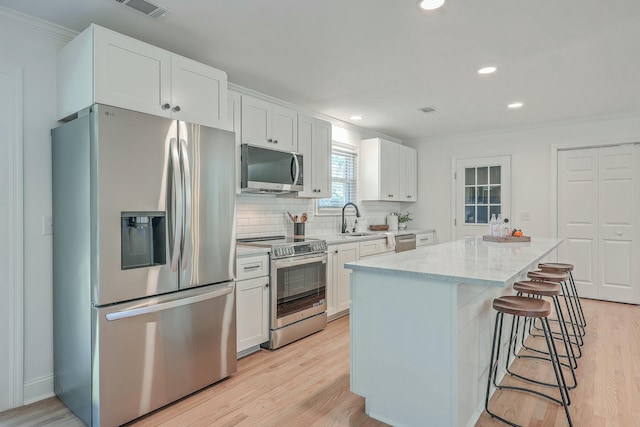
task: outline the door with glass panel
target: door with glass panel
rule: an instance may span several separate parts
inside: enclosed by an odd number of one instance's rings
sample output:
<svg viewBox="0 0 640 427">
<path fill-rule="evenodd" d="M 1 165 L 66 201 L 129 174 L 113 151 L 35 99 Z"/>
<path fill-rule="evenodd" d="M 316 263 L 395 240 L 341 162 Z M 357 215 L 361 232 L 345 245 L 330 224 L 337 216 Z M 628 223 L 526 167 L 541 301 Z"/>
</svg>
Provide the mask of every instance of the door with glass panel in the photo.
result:
<svg viewBox="0 0 640 427">
<path fill-rule="evenodd" d="M 466 159 L 460 159 L 456 161 L 455 182 L 455 215 L 452 235 L 454 240 L 469 236 L 475 236 L 488 234 L 488 225 L 492 215 L 502 214 L 503 219 L 510 219 L 510 182 L 511 178 L 510 171 L 511 157 L 508 155 L 491 157 Z"/>
</svg>

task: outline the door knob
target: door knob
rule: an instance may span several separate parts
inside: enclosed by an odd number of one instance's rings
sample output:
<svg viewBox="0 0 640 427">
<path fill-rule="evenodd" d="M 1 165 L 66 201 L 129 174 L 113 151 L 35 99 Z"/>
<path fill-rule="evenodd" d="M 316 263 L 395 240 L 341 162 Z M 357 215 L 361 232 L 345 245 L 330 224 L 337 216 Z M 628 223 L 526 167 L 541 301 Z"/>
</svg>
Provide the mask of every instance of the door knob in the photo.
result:
<svg viewBox="0 0 640 427">
<path fill-rule="evenodd" d="M 163 104 L 161 107 L 163 110 L 166 110 L 170 108 L 170 104 L 168 103 Z"/>
<path fill-rule="evenodd" d="M 179 112 L 181 110 L 179 106 L 177 106 L 173 108 L 174 113 L 175 112 Z"/>
</svg>

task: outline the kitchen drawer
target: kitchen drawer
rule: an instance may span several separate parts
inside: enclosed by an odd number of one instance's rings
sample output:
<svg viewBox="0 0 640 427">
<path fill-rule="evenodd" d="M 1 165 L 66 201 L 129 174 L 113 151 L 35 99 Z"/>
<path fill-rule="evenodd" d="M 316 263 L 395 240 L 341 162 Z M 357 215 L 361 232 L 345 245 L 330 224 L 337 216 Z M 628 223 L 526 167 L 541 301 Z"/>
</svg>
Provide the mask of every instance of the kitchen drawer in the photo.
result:
<svg viewBox="0 0 640 427">
<path fill-rule="evenodd" d="M 242 280 L 269 275 L 269 257 L 267 253 L 263 255 L 259 255 L 237 258 L 236 261 L 236 280 Z"/>
<path fill-rule="evenodd" d="M 426 233 L 416 234 L 416 245 L 417 247 L 427 245 L 432 245 L 434 242 L 434 233 L 432 232 L 428 232 L 430 233 Z"/>
</svg>

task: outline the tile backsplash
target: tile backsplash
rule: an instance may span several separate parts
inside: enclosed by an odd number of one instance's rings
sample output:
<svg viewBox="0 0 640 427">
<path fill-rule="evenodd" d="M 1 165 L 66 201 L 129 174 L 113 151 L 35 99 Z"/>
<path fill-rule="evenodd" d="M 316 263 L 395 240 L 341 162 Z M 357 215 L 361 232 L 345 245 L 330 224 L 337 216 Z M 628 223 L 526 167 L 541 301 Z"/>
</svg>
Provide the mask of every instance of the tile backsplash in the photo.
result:
<svg viewBox="0 0 640 427">
<path fill-rule="evenodd" d="M 272 235 L 283 235 L 291 237 L 293 233 L 293 225 L 286 212 L 300 216 L 303 212 L 307 213 L 308 218 L 305 225 L 305 232 L 307 236 L 333 234 L 340 233 L 341 229 L 340 225 L 341 215 L 316 215 L 315 210 L 316 203 L 314 199 L 302 199 L 260 195 L 241 194 L 237 196 L 236 206 L 237 210 L 236 232 L 238 238 Z M 348 228 L 352 229 L 354 222 L 357 219 L 357 231 L 368 231 L 369 224 L 385 224 L 387 215 L 392 211 L 406 211 L 406 203 L 396 202 L 361 201 L 357 204 L 361 214 L 361 218 L 355 218 L 355 209 L 350 206 L 345 210 Z"/>
</svg>

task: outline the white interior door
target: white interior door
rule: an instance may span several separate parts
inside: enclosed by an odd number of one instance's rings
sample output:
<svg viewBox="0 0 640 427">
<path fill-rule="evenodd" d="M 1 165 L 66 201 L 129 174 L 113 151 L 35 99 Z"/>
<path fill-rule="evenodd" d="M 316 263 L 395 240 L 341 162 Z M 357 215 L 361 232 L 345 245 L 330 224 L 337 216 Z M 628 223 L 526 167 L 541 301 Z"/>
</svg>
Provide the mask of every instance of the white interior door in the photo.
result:
<svg viewBox="0 0 640 427">
<path fill-rule="evenodd" d="M 455 163 L 455 214 L 453 238 L 458 239 L 468 236 L 475 236 L 488 234 L 488 225 L 492 214 L 502 214 L 503 218 L 509 219 L 511 206 L 510 189 L 511 175 L 510 171 L 511 159 L 510 155 L 480 158 L 458 159 Z"/>
<path fill-rule="evenodd" d="M 2 183 L 3 201 L 0 205 L 0 296 L 0 370 L 0 411 L 22 405 L 23 393 L 22 353 L 23 349 L 22 302 L 23 298 L 22 276 L 22 124 L 22 79 L 20 70 L 0 65 L 0 105 L 0 182 Z"/>
<path fill-rule="evenodd" d="M 581 296 L 617 302 L 640 303 L 639 228 L 637 223 L 640 209 L 640 144 L 562 151 L 558 152 L 558 234 L 566 240 L 559 248 L 559 259 L 574 264 L 574 276 Z"/>
</svg>

